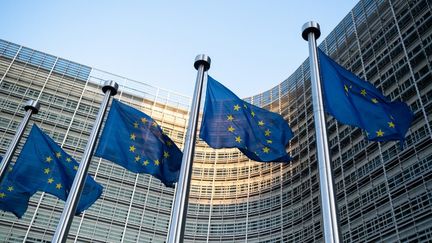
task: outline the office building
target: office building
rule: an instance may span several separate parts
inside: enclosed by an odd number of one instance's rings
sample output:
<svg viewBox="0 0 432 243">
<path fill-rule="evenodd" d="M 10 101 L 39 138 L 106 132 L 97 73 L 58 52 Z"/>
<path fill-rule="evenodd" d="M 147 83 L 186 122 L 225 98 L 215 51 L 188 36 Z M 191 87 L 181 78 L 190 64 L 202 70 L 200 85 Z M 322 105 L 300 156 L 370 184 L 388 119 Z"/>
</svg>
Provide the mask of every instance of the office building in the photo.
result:
<svg viewBox="0 0 432 243">
<path fill-rule="evenodd" d="M 349 12 L 329 35 L 318 40 L 320 48 L 349 70 L 372 83 L 388 97 L 406 102 L 414 112 L 415 117 L 402 148 L 398 142 L 375 143 L 366 141 L 360 129 L 341 124 L 328 115 L 327 120 L 330 151 L 332 160 L 342 239 L 346 242 L 407 242 L 415 240 L 424 242 L 432 240 L 432 6 L 429 0 L 362 0 Z M 323 242 L 323 232 L 310 81 L 309 61 L 305 60 L 293 74 L 284 81 L 269 90 L 245 100 L 283 115 L 295 133 L 288 149 L 294 159 L 290 164 L 252 162 L 235 149 L 213 150 L 201 141 L 196 149 L 185 236 L 185 242 Z M 113 80 L 121 84 L 117 98 L 144 111 L 158 121 L 165 131 L 179 146 L 183 147 L 191 97 L 162 89 L 44 53 L 6 41 L 0 40 L 0 154 L 4 154 L 24 114 L 22 104 L 28 99 L 38 99 L 41 103 L 40 113 L 32 117 L 31 123 L 36 123 L 79 162 L 103 96 L 101 86 L 103 80 Z M 90 167 L 90 174 L 105 187 L 102 197 L 88 210 L 75 218 L 69 234 L 69 242 L 165 242 L 167 234 L 174 192 L 149 175 L 131 173 L 111 162 L 94 157 Z M 22 219 L 16 219 L 12 214 L 0 212 L 0 242 L 50 242 L 65 203 L 52 196 L 38 193 L 31 198 L 29 207 Z M 306 41 L 303 51 L 308 52 Z"/>
</svg>

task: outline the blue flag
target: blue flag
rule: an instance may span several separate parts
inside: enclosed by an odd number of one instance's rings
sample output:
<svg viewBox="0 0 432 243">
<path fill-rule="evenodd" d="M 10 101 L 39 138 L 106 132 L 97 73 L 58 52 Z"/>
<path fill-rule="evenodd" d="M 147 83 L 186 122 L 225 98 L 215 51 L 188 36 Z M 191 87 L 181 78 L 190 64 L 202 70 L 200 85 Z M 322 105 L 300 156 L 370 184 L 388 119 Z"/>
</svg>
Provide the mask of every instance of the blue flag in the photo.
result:
<svg viewBox="0 0 432 243">
<path fill-rule="evenodd" d="M 256 161 L 265 162 L 287 162 L 291 159 L 286 150 L 289 140 L 293 137 L 293 133 L 285 120 L 278 114 L 271 112 L 248 103 L 240 99 L 232 92 L 208 75 L 206 97 L 202 123 L 200 131 L 200 138 L 207 142 L 209 146 L 216 149 L 221 148 L 237 148 L 249 158 Z"/>
<path fill-rule="evenodd" d="M 0 196 L 0 209 L 14 213 L 19 218 L 25 213 L 29 198 L 38 191 L 43 191 L 59 198 L 65 201 L 67 197 L 75 176 L 79 164 L 71 157 L 47 135 L 43 133 L 41 129 L 34 125 L 16 162 L 12 169 L 1 183 Z M 102 192 L 102 186 L 98 184 L 88 175 L 84 187 L 76 212 L 78 214 L 90 207 L 100 196 Z"/>
<path fill-rule="evenodd" d="M 405 135 L 410 126 L 413 119 L 413 115 L 408 105 L 402 102 L 392 102 L 370 83 L 359 78 L 352 73 L 342 67 L 318 49 L 318 55 L 320 64 L 324 102 L 326 110 L 339 121 L 344 124 L 356 126 L 365 130 L 369 140 L 374 141 L 404 140 Z"/>
<path fill-rule="evenodd" d="M 9 178 L 9 172 L 13 169 L 10 165 L 3 180 L 0 184 L 0 209 L 4 211 L 8 211 L 14 213 L 16 217 L 21 218 L 24 213 L 26 212 L 31 194 L 21 187 L 12 182 Z M 2 157 L 0 155 L 0 161 L 2 161 Z"/>
<path fill-rule="evenodd" d="M 120 102 L 114 99 L 97 148 L 95 155 L 116 163 L 133 172 L 151 174 L 163 182 L 166 186 L 173 187 L 173 184 L 178 181 L 179 172 L 182 158 L 182 153 L 173 141 L 166 135 L 155 121 L 149 116 L 138 110 Z"/>
<path fill-rule="evenodd" d="M 26 212 L 28 205 L 29 200 L 32 195 L 26 188 L 17 183 L 15 183 L 8 178 L 7 174 L 4 179 L 0 185 L 0 209 L 4 211 L 12 212 L 17 218 L 21 218 L 24 213 Z"/>
</svg>

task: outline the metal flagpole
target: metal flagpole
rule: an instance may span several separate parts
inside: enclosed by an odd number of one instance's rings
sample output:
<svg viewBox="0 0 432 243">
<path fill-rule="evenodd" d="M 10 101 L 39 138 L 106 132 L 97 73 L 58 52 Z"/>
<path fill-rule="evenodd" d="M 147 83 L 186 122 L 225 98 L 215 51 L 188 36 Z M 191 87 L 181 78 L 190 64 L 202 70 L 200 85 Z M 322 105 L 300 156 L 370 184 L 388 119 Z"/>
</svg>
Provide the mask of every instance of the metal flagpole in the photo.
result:
<svg viewBox="0 0 432 243">
<path fill-rule="evenodd" d="M 77 172 L 72 185 L 59 222 L 52 240 L 52 242 L 59 243 L 66 242 L 67 237 L 73 218 L 77 206 L 83 189 L 88 170 L 94 149 L 96 144 L 96 140 L 100 130 L 103 119 L 107 109 L 110 98 L 116 94 L 118 89 L 118 84 L 113 81 L 106 81 L 102 89 L 105 94 L 102 102 L 86 147 Z"/>
<path fill-rule="evenodd" d="M 335 242 L 336 243 L 340 242 L 340 237 L 336 201 L 333 187 L 334 187 L 330 157 L 328 145 L 326 121 L 324 113 L 324 107 L 323 102 L 321 81 L 319 73 L 319 68 L 318 64 L 316 39 L 318 39 L 320 35 L 320 28 L 318 22 L 311 21 L 304 24 L 302 28 L 302 35 L 303 39 L 307 40 L 309 44 L 311 80 L 314 119 L 316 135 L 317 153 L 319 169 L 319 176 L 321 197 L 321 201 L 324 230 L 325 243 Z"/>
<path fill-rule="evenodd" d="M 198 71 L 195 88 L 192 104 L 190 116 L 183 154 L 179 178 L 176 188 L 175 201 L 173 207 L 173 211 L 169 228 L 168 243 L 178 243 L 183 242 L 185 225 L 188 203 L 189 191 L 193 160 L 195 147 L 197 126 L 204 80 L 207 76 L 207 71 L 210 67 L 211 59 L 206 55 L 202 54 L 197 56 L 196 55 L 194 66 Z"/>
<path fill-rule="evenodd" d="M 13 155 L 22 136 L 32 114 L 37 114 L 40 108 L 40 105 L 38 101 L 29 100 L 25 103 L 24 108 L 26 112 L 24 117 L 20 124 L 16 133 L 7 151 L 6 152 L 0 167 L 0 182 L 2 181 L 6 173 L 6 171 L 12 159 Z"/>
</svg>

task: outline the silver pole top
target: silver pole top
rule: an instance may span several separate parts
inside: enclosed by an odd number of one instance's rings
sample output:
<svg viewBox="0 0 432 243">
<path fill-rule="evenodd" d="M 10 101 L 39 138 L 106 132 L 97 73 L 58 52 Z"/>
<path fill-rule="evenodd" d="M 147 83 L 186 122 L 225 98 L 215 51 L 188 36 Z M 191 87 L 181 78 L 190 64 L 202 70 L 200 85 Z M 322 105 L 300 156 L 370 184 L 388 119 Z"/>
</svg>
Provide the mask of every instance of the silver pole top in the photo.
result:
<svg viewBox="0 0 432 243">
<path fill-rule="evenodd" d="M 321 34 L 320 27 L 318 23 L 314 21 L 310 21 L 306 23 L 302 26 L 302 36 L 304 40 L 308 41 L 308 34 L 312 32 L 315 34 L 315 39 L 317 39 L 319 38 Z"/>
<path fill-rule="evenodd" d="M 105 81 L 103 86 L 102 89 L 105 94 L 107 90 L 111 90 L 111 94 L 109 95 L 114 96 L 117 94 L 118 89 L 118 85 L 115 81 L 111 80 L 106 80 L 108 81 Z"/>
<path fill-rule="evenodd" d="M 201 54 L 196 56 L 194 64 L 195 69 L 199 70 L 198 69 L 200 65 L 204 65 L 204 71 L 207 71 L 210 67 L 211 61 L 210 57 L 204 54 Z"/>
<path fill-rule="evenodd" d="M 32 100 L 28 100 L 24 105 L 24 107 L 25 111 L 29 111 L 27 110 L 31 109 L 33 114 L 37 114 L 40 108 L 40 103 L 37 101 Z"/>
</svg>

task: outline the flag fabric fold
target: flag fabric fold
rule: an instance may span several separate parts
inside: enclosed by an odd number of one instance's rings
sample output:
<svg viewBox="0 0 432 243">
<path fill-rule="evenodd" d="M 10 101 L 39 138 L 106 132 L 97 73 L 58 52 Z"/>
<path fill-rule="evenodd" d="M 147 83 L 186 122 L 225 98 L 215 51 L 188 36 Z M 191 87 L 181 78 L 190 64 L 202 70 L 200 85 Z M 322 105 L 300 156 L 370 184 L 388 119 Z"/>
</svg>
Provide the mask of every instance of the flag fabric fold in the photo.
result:
<svg viewBox="0 0 432 243">
<path fill-rule="evenodd" d="M 200 132 L 200 138 L 207 142 L 209 146 L 216 149 L 223 148 L 237 148 L 251 160 L 262 162 L 287 162 L 291 160 L 286 148 L 293 134 L 286 121 L 278 114 L 266 110 L 248 103 L 237 97 L 234 93 L 210 76 L 208 76 L 206 95 L 204 110 Z"/>
<path fill-rule="evenodd" d="M 133 172 L 150 174 L 162 181 L 166 186 L 171 187 L 177 182 L 183 154 L 173 141 L 166 135 L 158 124 L 149 116 L 142 112 L 115 99 L 113 100 L 95 155 L 116 163 Z"/>
<path fill-rule="evenodd" d="M 16 184 L 9 180 L 9 172 L 13 169 L 10 165 L 2 182 L 0 182 L 0 209 L 4 211 L 12 212 L 16 217 L 21 218 L 26 211 L 28 207 L 28 203 L 31 196 L 32 195 L 18 185 L 14 185 Z M 3 159 L 0 155 L 0 162 Z"/>
<path fill-rule="evenodd" d="M 3 180 L 0 184 L 0 209 L 4 211 L 11 212 L 18 218 L 21 218 L 27 210 L 29 200 L 32 195 L 25 187 L 20 186 L 20 184 L 12 182 L 9 178 L 7 174 Z"/>
<path fill-rule="evenodd" d="M 24 214 L 27 208 L 29 198 L 38 191 L 42 191 L 48 193 L 66 201 L 68 195 L 78 168 L 79 164 L 38 127 L 34 124 L 30 133 L 21 151 L 15 164 L 10 170 L 1 184 L 0 189 L 0 209 L 14 213 L 19 218 Z M 88 175 L 85 182 L 83 191 L 80 198 L 76 211 L 77 215 L 91 206 L 102 194 L 103 187 L 97 183 Z"/>
<path fill-rule="evenodd" d="M 324 102 L 326 110 L 337 120 L 344 124 L 355 126 L 365 130 L 368 140 L 377 141 L 404 140 L 406 133 L 410 126 L 413 119 L 413 114 L 408 105 L 402 102 L 392 101 L 384 96 L 380 91 L 367 81 L 361 79 L 338 64 L 320 50 L 318 48 L 318 55 L 320 66 Z"/>
</svg>

